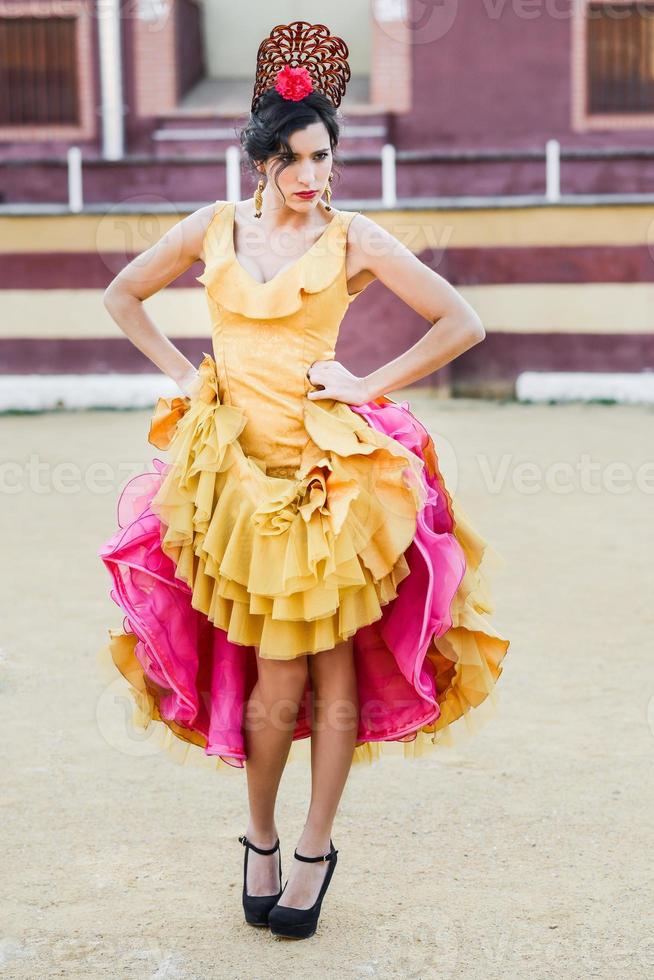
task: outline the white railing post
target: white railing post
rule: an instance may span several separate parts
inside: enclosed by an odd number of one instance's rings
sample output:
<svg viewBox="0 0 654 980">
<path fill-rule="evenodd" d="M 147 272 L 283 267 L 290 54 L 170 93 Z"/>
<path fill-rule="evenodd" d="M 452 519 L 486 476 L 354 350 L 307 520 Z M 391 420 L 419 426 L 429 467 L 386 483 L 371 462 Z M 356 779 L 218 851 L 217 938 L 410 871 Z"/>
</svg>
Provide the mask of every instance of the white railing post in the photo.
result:
<svg viewBox="0 0 654 980">
<path fill-rule="evenodd" d="M 382 200 L 385 207 L 392 208 L 396 206 L 397 202 L 396 163 L 396 154 L 395 147 L 391 144 L 384 144 L 381 151 L 382 181 Z"/>
<path fill-rule="evenodd" d="M 118 160 L 123 158 L 125 149 L 123 91 L 123 77 L 121 37 L 122 25 L 121 17 L 131 16 L 121 12 L 120 0 L 98 0 L 97 8 L 101 111 L 102 151 L 105 160 Z M 138 11 L 138 17 L 142 15 L 142 3 Z"/>
<path fill-rule="evenodd" d="M 556 139 L 548 139 L 546 146 L 546 197 L 548 201 L 559 201 L 561 196 L 560 185 L 560 142 Z"/>
<path fill-rule="evenodd" d="M 229 145 L 226 150 L 226 200 L 235 202 L 239 201 L 241 197 L 241 181 L 240 164 L 241 160 L 240 147 L 235 145 Z"/>
<path fill-rule="evenodd" d="M 81 149 L 76 146 L 70 146 L 67 152 L 68 201 L 69 210 L 73 212 L 81 212 L 83 208 L 82 169 L 82 156 Z"/>
</svg>

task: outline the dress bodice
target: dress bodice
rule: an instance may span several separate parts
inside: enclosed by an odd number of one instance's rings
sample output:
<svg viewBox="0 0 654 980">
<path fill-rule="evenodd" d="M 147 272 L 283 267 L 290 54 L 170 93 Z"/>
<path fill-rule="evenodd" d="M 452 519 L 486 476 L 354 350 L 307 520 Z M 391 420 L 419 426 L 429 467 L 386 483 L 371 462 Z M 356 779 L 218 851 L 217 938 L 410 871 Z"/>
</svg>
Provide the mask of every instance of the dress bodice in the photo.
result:
<svg viewBox="0 0 654 980">
<path fill-rule="evenodd" d="M 247 453 L 265 461 L 269 468 L 290 472 L 299 465 L 308 437 L 303 421 L 303 405 L 307 392 L 314 389 L 306 374 L 313 361 L 333 359 L 340 325 L 351 301 L 362 291 L 348 294 L 346 268 L 347 229 L 356 211 L 337 211 L 318 239 L 305 253 L 265 283 L 258 282 L 241 264 L 234 249 L 234 202 L 218 201 L 204 239 L 205 271 L 197 278 L 205 287 L 212 327 L 212 342 L 221 402 L 239 407 L 249 419 L 241 438 Z"/>
</svg>

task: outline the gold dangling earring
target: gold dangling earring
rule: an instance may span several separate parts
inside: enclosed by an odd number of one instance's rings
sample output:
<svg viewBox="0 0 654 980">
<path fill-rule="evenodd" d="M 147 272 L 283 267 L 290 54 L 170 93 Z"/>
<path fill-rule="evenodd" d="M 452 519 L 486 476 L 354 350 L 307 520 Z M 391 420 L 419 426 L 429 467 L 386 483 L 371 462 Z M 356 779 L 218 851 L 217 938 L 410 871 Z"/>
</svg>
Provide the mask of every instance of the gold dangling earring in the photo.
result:
<svg viewBox="0 0 654 980">
<path fill-rule="evenodd" d="M 265 184 L 265 183 L 262 177 L 258 183 L 257 188 L 254 195 L 255 211 L 254 217 L 260 218 L 262 213 L 262 194 Z"/>
<path fill-rule="evenodd" d="M 332 210 L 331 205 L 331 196 L 332 192 L 331 187 L 331 183 L 333 179 L 333 173 L 330 172 L 325 190 L 325 196 L 327 201 L 326 208 L 328 211 Z"/>
</svg>

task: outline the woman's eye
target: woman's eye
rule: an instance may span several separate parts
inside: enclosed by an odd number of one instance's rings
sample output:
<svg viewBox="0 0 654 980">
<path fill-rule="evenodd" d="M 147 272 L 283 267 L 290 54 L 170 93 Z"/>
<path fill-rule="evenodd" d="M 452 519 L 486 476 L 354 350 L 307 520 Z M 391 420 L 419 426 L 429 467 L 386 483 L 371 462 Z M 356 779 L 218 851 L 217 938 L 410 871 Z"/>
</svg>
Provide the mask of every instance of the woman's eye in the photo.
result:
<svg viewBox="0 0 654 980">
<path fill-rule="evenodd" d="M 328 152 L 322 152 L 316 155 L 316 159 L 323 159 L 328 156 Z M 285 161 L 292 162 L 296 159 L 292 156 L 286 155 L 281 158 Z"/>
</svg>

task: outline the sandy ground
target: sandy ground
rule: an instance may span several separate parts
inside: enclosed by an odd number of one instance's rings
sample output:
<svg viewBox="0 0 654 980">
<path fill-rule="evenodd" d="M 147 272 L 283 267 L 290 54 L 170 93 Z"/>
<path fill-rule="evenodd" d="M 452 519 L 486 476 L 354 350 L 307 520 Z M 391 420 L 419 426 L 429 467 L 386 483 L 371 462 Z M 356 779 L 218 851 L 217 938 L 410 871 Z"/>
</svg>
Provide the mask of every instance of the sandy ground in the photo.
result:
<svg viewBox="0 0 654 980">
<path fill-rule="evenodd" d="M 353 767 L 333 832 L 340 858 L 315 937 L 303 943 L 280 942 L 244 924 L 240 901 L 246 805 L 245 772 L 182 767 L 135 736 L 127 746 L 112 734 L 127 710 L 122 685 L 109 691 L 97 671 L 95 656 L 109 626 L 120 627 L 121 613 L 108 597 L 109 577 L 95 556 L 98 545 L 114 530 L 115 504 L 121 483 L 159 454 L 146 443 L 149 412 L 101 412 L 4 417 L 1 693 L 6 762 L 1 768 L 3 898 L 0 908 L 0 976 L 205 980 L 211 978 L 529 978 L 647 977 L 654 971 L 654 940 L 651 932 L 654 715 L 652 518 L 653 512 L 652 409 L 603 405 L 545 407 L 468 401 L 434 401 L 412 394 L 410 407 L 432 429 L 452 491 L 508 564 L 493 580 L 496 625 L 513 640 L 498 687 L 499 711 L 472 741 L 412 762 L 386 756 L 375 767 Z M 278 821 L 287 864 L 304 821 L 311 773 L 300 762 L 288 766 L 281 787 Z"/>
</svg>

